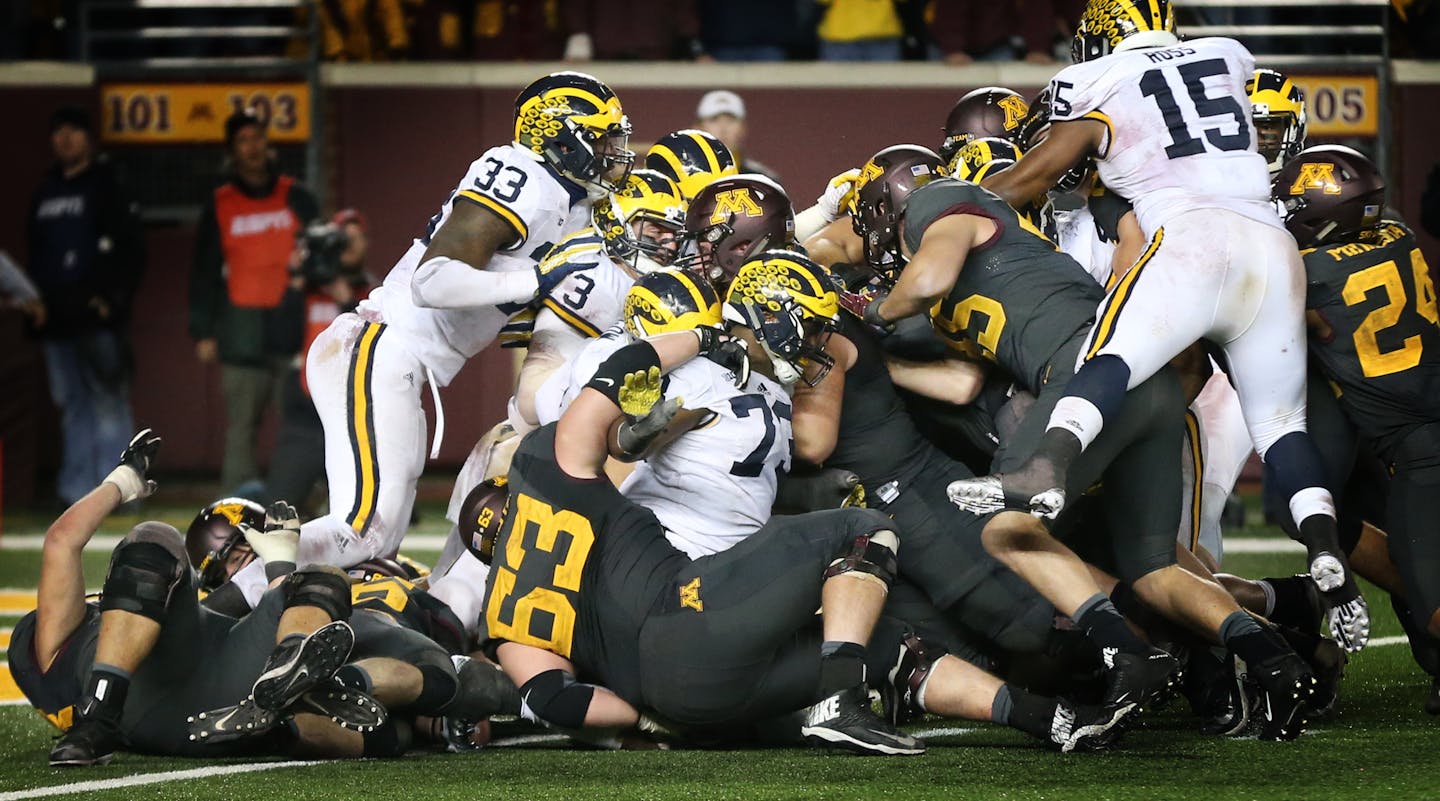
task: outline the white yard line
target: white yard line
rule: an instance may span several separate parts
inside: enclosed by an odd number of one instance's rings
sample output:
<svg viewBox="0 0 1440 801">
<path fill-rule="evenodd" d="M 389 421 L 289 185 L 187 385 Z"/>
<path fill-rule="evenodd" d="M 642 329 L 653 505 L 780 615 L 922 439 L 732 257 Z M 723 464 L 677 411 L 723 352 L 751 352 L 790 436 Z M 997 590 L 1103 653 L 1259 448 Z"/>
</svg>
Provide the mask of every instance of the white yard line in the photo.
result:
<svg viewBox="0 0 1440 801">
<path fill-rule="evenodd" d="M 958 736 L 981 730 L 977 727 L 936 727 L 908 732 L 913 736 L 923 738 Z"/>
<path fill-rule="evenodd" d="M 87 781 L 10 792 L 0 793 L 0 801 L 18 801 L 29 799 L 58 796 L 170 782 L 191 779 L 202 779 L 217 776 L 265 771 L 283 768 L 328 764 L 324 761 L 283 761 L 281 762 L 255 763 L 221 766 L 210 766 L 185 770 L 140 774 L 112 779 Z"/>
<path fill-rule="evenodd" d="M 503 738 L 495 740 L 487 744 L 486 748 L 498 748 L 537 744 L 560 743 L 570 739 L 567 735 L 559 734 L 536 734 Z"/>
</svg>

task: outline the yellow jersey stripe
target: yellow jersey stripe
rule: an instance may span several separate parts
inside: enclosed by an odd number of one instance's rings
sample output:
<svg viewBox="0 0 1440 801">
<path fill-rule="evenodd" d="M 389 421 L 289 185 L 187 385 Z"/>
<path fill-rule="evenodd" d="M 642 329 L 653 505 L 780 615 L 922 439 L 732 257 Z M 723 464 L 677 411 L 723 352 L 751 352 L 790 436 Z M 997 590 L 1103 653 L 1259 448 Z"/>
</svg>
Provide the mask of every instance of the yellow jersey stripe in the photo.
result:
<svg viewBox="0 0 1440 801">
<path fill-rule="evenodd" d="M 528 228 L 523 220 L 517 213 L 501 202 L 491 197 L 472 190 L 467 189 L 457 193 L 457 197 L 464 198 L 480 205 L 495 213 L 513 227 L 517 233 L 519 239 L 512 247 L 516 247 L 528 239 Z"/>
<path fill-rule="evenodd" d="M 546 297 L 542 305 L 556 314 L 559 318 L 581 334 L 589 338 L 600 337 L 601 331 L 553 299 Z"/>
<path fill-rule="evenodd" d="M 1114 127 L 1112 122 L 1108 115 L 1097 109 L 1089 112 L 1082 116 L 1081 119 L 1090 119 L 1102 122 L 1107 127 L 1107 133 L 1102 146 L 1096 154 L 1098 158 L 1103 159 L 1108 156 L 1108 151 L 1113 142 L 1114 136 Z"/>
<path fill-rule="evenodd" d="M 1115 324 L 1128 299 L 1131 290 L 1144 268 L 1152 259 L 1163 241 L 1163 227 L 1156 231 L 1147 249 L 1138 261 L 1124 276 L 1102 305 L 1102 311 L 1091 346 L 1084 357 L 1086 361 L 1093 359 L 1108 342 L 1114 331 Z"/>
<path fill-rule="evenodd" d="M 1200 428 L 1197 415 L 1193 410 L 1187 410 L 1185 417 L 1186 430 L 1190 445 L 1192 463 L 1194 474 L 1191 502 L 1191 526 L 1190 549 L 1192 553 L 1198 549 L 1201 526 L 1201 518 L 1204 483 L 1204 462 Z"/>
<path fill-rule="evenodd" d="M 358 534 L 364 534 L 372 518 L 378 496 L 379 483 L 374 425 L 372 378 L 374 358 L 377 342 L 384 329 L 382 325 L 370 323 L 365 328 L 357 345 L 351 366 L 349 399 L 351 410 L 349 423 L 353 458 L 355 465 L 355 502 L 346 521 Z"/>
</svg>

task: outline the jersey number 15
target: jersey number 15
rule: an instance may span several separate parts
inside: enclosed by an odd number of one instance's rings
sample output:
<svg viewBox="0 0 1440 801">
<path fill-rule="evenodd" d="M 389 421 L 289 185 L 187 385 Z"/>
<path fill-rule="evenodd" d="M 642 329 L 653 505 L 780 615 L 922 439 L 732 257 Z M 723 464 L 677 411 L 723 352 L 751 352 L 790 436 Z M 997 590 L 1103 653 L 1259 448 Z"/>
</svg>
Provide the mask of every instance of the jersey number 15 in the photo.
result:
<svg viewBox="0 0 1440 801">
<path fill-rule="evenodd" d="M 1247 118 L 1249 109 L 1243 107 L 1233 96 L 1209 97 L 1202 79 L 1211 76 L 1227 74 L 1225 60 L 1217 58 L 1173 66 L 1160 67 L 1147 71 L 1140 80 L 1139 87 L 1144 95 L 1152 97 L 1160 110 L 1172 141 L 1165 149 L 1168 159 L 1173 159 L 1200 154 L 1206 151 L 1206 142 L 1218 152 L 1248 150 L 1251 140 Z M 1180 107 L 1166 74 L 1170 71 L 1177 72 L 1194 107 L 1194 117 Z M 1231 117 L 1237 126 L 1235 134 L 1224 134 L 1221 127 L 1204 127 L 1204 122 L 1217 117 Z"/>
</svg>

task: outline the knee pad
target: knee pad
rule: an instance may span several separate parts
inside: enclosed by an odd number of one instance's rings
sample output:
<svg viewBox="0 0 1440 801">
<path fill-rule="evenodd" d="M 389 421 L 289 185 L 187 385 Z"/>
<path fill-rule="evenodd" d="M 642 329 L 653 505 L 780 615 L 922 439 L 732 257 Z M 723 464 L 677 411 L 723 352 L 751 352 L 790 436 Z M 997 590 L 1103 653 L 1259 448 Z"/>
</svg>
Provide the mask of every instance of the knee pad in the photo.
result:
<svg viewBox="0 0 1440 801">
<path fill-rule="evenodd" d="M 115 551 L 104 583 L 100 607 L 101 611 L 118 610 L 131 612 L 163 624 L 174 591 L 181 581 L 188 563 L 183 560 L 183 547 L 179 558 L 168 548 L 158 543 L 126 540 Z"/>
<path fill-rule="evenodd" d="M 594 692 L 593 686 L 579 683 L 572 674 L 560 669 L 553 669 L 538 674 L 521 686 L 521 716 L 526 720 L 549 723 L 562 728 L 573 729 L 582 729 Z"/>
<path fill-rule="evenodd" d="M 290 574 L 281 584 L 285 609 L 302 606 L 316 607 L 326 612 L 332 620 L 349 620 L 352 611 L 350 585 L 347 575 L 337 568 L 320 565 L 309 565 Z"/>
<path fill-rule="evenodd" d="M 824 574 L 826 579 L 843 574 L 853 574 L 858 578 L 877 581 L 883 585 L 887 592 L 898 572 L 897 554 L 898 550 L 898 538 L 893 531 L 882 529 L 855 538 L 830 564 Z"/>
<path fill-rule="evenodd" d="M 174 555 L 177 560 L 188 562 L 189 557 L 185 547 L 185 539 L 176 528 L 165 523 L 157 521 L 147 521 L 138 524 L 131 529 L 123 539 L 124 543 L 148 543 L 157 545 L 162 547 Z"/>
</svg>

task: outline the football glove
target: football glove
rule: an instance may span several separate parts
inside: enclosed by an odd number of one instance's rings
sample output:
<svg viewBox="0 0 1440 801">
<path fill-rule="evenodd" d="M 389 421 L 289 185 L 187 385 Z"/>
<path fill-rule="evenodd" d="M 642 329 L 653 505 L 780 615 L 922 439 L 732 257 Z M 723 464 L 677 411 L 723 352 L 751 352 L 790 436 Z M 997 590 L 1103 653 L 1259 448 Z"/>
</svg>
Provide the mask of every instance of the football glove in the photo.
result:
<svg viewBox="0 0 1440 801">
<path fill-rule="evenodd" d="M 624 419 L 618 428 L 616 438 L 617 443 L 626 454 L 638 456 L 643 453 L 652 441 L 663 432 L 671 421 L 683 407 L 683 400 L 678 398 L 664 400 L 654 405 L 650 411 L 642 417 Z"/>
<path fill-rule="evenodd" d="M 295 563 L 297 557 L 300 534 L 300 525 L 298 513 L 295 508 L 282 499 L 271 504 L 266 513 L 263 532 L 243 522 L 238 526 L 253 550 L 259 558 L 268 564 L 283 562 Z"/>
<path fill-rule="evenodd" d="M 699 340 L 699 354 L 728 370 L 734 375 L 734 383 L 737 388 L 743 388 L 748 382 L 751 371 L 748 350 L 743 342 L 727 335 L 714 327 L 703 326 L 693 329 Z"/>
<path fill-rule="evenodd" d="M 547 260 L 537 265 L 535 269 L 537 280 L 536 299 L 542 299 L 550 296 L 559 284 L 573 274 L 594 269 L 598 263 L 590 262 L 563 261 L 557 264 L 553 264 Z"/>
<path fill-rule="evenodd" d="M 847 311 L 864 322 L 882 337 L 894 332 L 895 324 L 880 317 L 879 308 L 888 296 L 889 292 L 871 287 L 866 287 L 856 291 L 843 291 L 839 293 L 839 302 Z"/>
<path fill-rule="evenodd" d="M 663 396 L 663 387 L 660 368 L 657 364 L 646 370 L 639 370 L 626 374 L 617 394 L 618 405 L 623 413 L 633 418 L 642 417 L 649 414 L 656 405 L 660 403 Z"/>
<path fill-rule="evenodd" d="M 832 222 L 841 216 L 849 213 L 854 201 L 854 187 L 860 176 L 860 169 L 854 168 L 834 176 L 816 202 L 827 220 Z"/>
<path fill-rule="evenodd" d="M 156 482 L 148 478 L 148 471 L 157 453 L 162 439 L 147 427 L 136 434 L 121 455 L 119 465 L 101 482 L 112 484 L 121 494 L 121 504 L 145 498 L 153 494 L 157 487 Z"/>
</svg>

